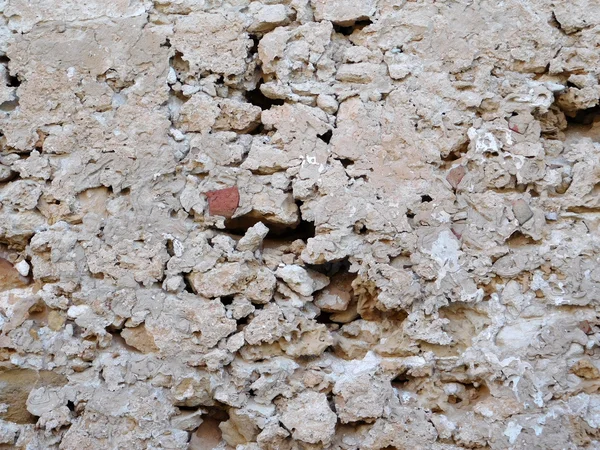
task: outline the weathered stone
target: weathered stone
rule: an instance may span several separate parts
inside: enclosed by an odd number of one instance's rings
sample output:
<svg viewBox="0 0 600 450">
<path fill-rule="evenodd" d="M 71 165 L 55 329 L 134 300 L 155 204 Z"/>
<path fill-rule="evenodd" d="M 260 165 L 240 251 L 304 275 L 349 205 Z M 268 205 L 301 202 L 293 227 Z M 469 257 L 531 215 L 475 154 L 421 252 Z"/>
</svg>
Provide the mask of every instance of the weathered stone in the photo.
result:
<svg viewBox="0 0 600 450">
<path fill-rule="evenodd" d="M 264 239 L 268 235 L 269 229 L 261 222 L 259 222 L 253 226 L 254 227 L 249 228 L 243 237 L 237 242 L 236 249 L 239 251 L 249 251 L 253 252 L 260 248 Z"/>
<path fill-rule="evenodd" d="M 533 213 L 531 209 L 525 200 L 520 199 L 513 202 L 512 207 L 513 212 L 520 225 L 522 225 L 528 221 L 533 217 Z"/>
<path fill-rule="evenodd" d="M 274 274 L 281 279 L 293 290 L 304 296 L 309 296 L 314 292 L 320 290 L 329 284 L 329 279 L 325 276 L 309 269 L 305 269 L 297 265 L 287 265 L 280 268 Z"/>
<path fill-rule="evenodd" d="M 153 336 L 149 334 L 144 325 L 142 325 L 132 328 L 126 328 L 121 332 L 121 336 L 124 338 L 128 345 L 130 345 L 143 353 L 149 353 L 156 352 L 158 349 L 155 344 Z"/>
<path fill-rule="evenodd" d="M 281 421 L 286 428 L 292 432 L 292 437 L 299 440 L 307 443 L 328 445 L 333 437 L 335 431 L 336 415 L 329 407 L 325 394 L 307 391 L 300 394 L 285 404 L 282 409 Z"/>
</svg>

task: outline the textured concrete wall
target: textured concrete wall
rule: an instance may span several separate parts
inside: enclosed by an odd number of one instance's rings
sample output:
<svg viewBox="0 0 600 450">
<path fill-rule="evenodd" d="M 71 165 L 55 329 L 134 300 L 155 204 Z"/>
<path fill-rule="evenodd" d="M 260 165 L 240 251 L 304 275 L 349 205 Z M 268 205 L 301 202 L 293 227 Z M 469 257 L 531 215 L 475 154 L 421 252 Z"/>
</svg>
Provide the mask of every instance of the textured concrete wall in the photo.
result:
<svg viewBox="0 0 600 450">
<path fill-rule="evenodd" d="M 238 449 L 450 450 L 455 449 L 600 449 L 600 263 L 600 3 L 596 0 L 34 0 L 0 0 L 0 447 L 30 449 Z"/>
</svg>

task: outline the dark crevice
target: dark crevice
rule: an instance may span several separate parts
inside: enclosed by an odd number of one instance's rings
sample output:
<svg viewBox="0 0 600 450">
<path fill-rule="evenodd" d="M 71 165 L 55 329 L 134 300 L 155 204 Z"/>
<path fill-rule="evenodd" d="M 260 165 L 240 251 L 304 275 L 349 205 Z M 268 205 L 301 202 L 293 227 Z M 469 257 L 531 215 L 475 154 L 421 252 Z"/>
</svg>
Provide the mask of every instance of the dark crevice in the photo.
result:
<svg viewBox="0 0 600 450">
<path fill-rule="evenodd" d="M 600 121 L 600 105 L 598 105 L 590 108 L 577 111 L 574 116 L 566 116 L 567 123 L 570 125 L 574 124 L 579 125 L 590 125 L 595 122 Z"/>
<path fill-rule="evenodd" d="M 424 203 L 431 202 L 433 200 L 431 196 L 427 195 L 422 195 L 421 198 L 421 202 Z"/>
<path fill-rule="evenodd" d="M 402 373 L 398 375 L 393 379 L 392 379 L 391 383 L 394 388 L 397 388 L 403 390 L 409 382 L 410 382 L 416 378 L 405 373 Z"/>
<path fill-rule="evenodd" d="M 341 272 L 348 273 L 350 268 L 351 264 L 347 257 L 338 261 L 331 261 L 323 264 L 315 265 L 311 264 L 307 264 L 306 267 L 331 277 Z"/>
<path fill-rule="evenodd" d="M 558 20 L 553 10 L 551 14 L 551 19 L 549 20 L 549 24 L 564 33 L 564 31 L 562 28 L 562 26 Z"/>
<path fill-rule="evenodd" d="M 300 220 L 294 225 L 287 226 L 270 222 L 268 217 L 252 212 L 243 216 L 226 220 L 225 225 L 227 232 L 233 235 L 244 236 L 247 230 L 260 221 L 269 228 L 268 238 L 289 241 L 300 239 L 305 241 L 308 239 L 315 236 L 316 230 L 314 223 L 303 219 L 300 212 Z M 302 202 L 297 200 L 296 203 L 300 211 Z"/>
<path fill-rule="evenodd" d="M 469 142 L 467 141 L 458 148 L 458 149 L 451 151 L 446 155 L 441 154 L 442 166 L 443 168 L 448 167 L 452 164 L 451 163 L 463 157 L 466 152 L 467 154 Z"/>
<path fill-rule="evenodd" d="M 168 241 L 167 239 L 167 251 L 170 257 L 176 256 L 175 255 L 173 240 L 169 239 Z"/>
<path fill-rule="evenodd" d="M 331 315 L 335 313 L 331 313 L 322 311 L 320 313 L 315 319 L 316 322 L 321 324 L 330 325 L 334 324 L 336 323 L 331 320 Z"/>
<path fill-rule="evenodd" d="M 333 27 L 334 31 L 345 36 L 350 36 L 354 31 L 361 30 L 365 27 L 371 25 L 372 21 L 368 19 L 356 21 L 353 25 L 346 26 L 336 25 L 334 23 Z"/>
<path fill-rule="evenodd" d="M 304 241 L 308 240 L 310 238 L 314 238 L 316 233 L 316 228 L 314 222 L 303 220 L 301 219 L 297 227 L 293 229 L 287 229 L 280 233 L 274 233 L 278 238 L 292 241 L 295 240 L 300 239 Z"/>
<path fill-rule="evenodd" d="M 367 232 L 367 228 L 365 224 L 361 222 L 357 222 L 354 226 L 354 232 L 358 234 L 366 234 Z"/>
<path fill-rule="evenodd" d="M 249 323 L 250 319 L 250 314 L 246 316 L 236 320 L 237 326 L 237 331 L 243 331 L 244 327 Z"/>
<path fill-rule="evenodd" d="M 294 226 L 286 226 L 269 222 L 268 218 L 258 215 L 248 214 L 243 216 L 231 219 L 227 219 L 225 222 L 226 231 L 230 234 L 236 236 L 244 236 L 247 230 L 258 222 L 262 222 L 269 230 L 268 237 L 272 238 L 288 240 L 302 239 L 305 240 L 310 237 L 314 237 L 315 233 L 314 223 L 301 220 Z"/>
<path fill-rule="evenodd" d="M 196 294 L 195 290 L 194 290 L 192 285 L 187 275 L 185 275 L 183 276 L 184 284 L 184 291 L 192 294 Z"/>
<path fill-rule="evenodd" d="M 265 131 L 264 126 L 262 123 L 252 130 L 247 133 L 250 135 L 261 135 L 265 134 Z"/>
<path fill-rule="evenodd" d="M 179 405 L 181 406 L 177 406 L 177 408 L 180 412 L 183 411 L 189 412 L 193 412 L 197 411 L 203 407 L 199 406 L 191 406 Z"/>
<path fill-rule="evenodd" d="M 321 140 L 327 144 L 329 144 L 333 134 L 333 132 L 332 130 L 328 130 L 328 131 L 322 134 L 323 135 L 318 135 L 318 136 Z"/>
<path fill-rule="evenodd" d="M 202 423 L 195 431 L 191 439 L 192 442 L 195 442 L 194 449 L 198 444 L 204 444 L 200 447 L 204 448 L 204 445 L 210 444 L 206 448 L 216 446 L 221 440 L 222 433 L 219 427 L 220 423 L 227 421 L 230 417 L 227 410 L 227 406 L 218 402 L 212 406 L 206 406 L 202 405 L 192 409 L 186 409 L 189 411 L 195 411 L 202 408 L 205 412 L 202 416 Z M 179 406 L 178 404 L 178 409 L 186 411 L 185 407 Z"/>
<path fill-rule="evenodd" d="M 175 50 L 175 54 L 170 58 L 170 65 L 176 72 L 178 81 L 184 81 L 185 76 L 189 73 L 190 69 L 189 63 L 183 58 L 185 56 L 180 52 Z"/>
<path fill-rule="evenodd" d="M 264 95 L 260 89 L 260 87 L 263 83 L 262 78 L 257 85 L 258 86 L 254 89 L 246 92 L 245 95 L 246 100 L 250 103 L 261 108 L 263 110 L 267 110 L 274 106 L 280 106 L 284 104 L 284 100 L 280 99 L 271 99 Z"/>
<path fill-rule="evenodd" d="M 172 46 L 169 38 L 167 37 L 164 42 L 160 44 L 160 47 L 165 48 L 171 48 Z"/>
<path fill-rule="evenodd" d="M 221 302 L 224 306 L 231 305 L 233 301 L 235 296 L 233 295 L 229 295 L 220 297 Z"/>
<path fill-rule="evenodd" d="M 350 159 L 345 158 L 341 158 L 337 160 L 340 161 L 344 168 L 348 168 L 351 165 L 355 164 L 355 161 Z"/>
<path fill-rule="evenodd" d="M 279 426 L 288 432 L 290 436 L 292 435 L 294 430 L 292 429 L 287 428 L 283 423 L 284 422 L 279 421 Z"/>
<path fill-rule="evenodd" d="M 18 87 L 21 85 L 21 82 L 17 76 L 13 76 L 9 74 L 8 77 L 8 86 L 17 88 Z"/>
<path fill-rule="evenodd" d="M 6 66 L 7 72 L 8 82 L 7 86 L 12 87 L 19 87 L 21 83 L 21 80 L 16 76 L 11 75 L 8 70 L 8 65 L 10 61 L 10 59 L 5 55 L 1 56 L 0 57 L 0 64 L 2 64 Z"/>
<path fill-rule="evenodd" d="M 257 35 L 251 34 L 249 34 L 249 38 L 252 40 L 253 44 L 249 49 L 248 51 L 250 55 L 256 54 L 258 52 L 258 48 L 260 40 L 260 39 Z"/>
<path fill-rule="evenodd" d="M 333 412 L 337 413 L 336 405 L 335 404 L 334 397 L 332 393 L 329 393 L 327 396 L 327 400 L 330 408 Z"/>
<path fill-rule="evenodd" d="M 115 93 L 119 93 L 125 89 L 131 87 L 135 83 L 134 80 L 123 80 L 119 78 L 117 71 L 111 68 L 102 74 L 98 75 L 96 78 L 97 81 L 106 83 Z"/>
</svg>

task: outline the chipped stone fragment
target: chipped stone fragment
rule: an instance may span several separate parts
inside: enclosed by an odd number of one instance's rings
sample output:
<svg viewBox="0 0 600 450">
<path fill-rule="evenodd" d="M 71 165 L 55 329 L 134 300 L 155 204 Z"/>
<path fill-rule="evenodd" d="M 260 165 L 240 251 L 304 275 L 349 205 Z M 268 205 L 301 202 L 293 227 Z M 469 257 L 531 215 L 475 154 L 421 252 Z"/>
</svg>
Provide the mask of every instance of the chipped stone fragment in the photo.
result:
<svg viewBox="0 0 600 450">
<path fill-rule="evenodd" d="M 266 32 L 272 30 L 278 26 L 285 25 L 289 22 L 288 11 L 286 5 L 280 4 L 262 4 L 258 2 L 253 2 L 250 6 L 251 10 L 255 8 L 255 12 L 252 14 L 254 20 L 252 24 L 248 27 L 248 31 L 253 32 Z"/>
<path fill-rule="evenodd" d="M 513 202 L 512 205 L 513 212 L 520 225 L 522 225 L 528 221 L 533 217 L 533 212 L 525 200 L 520 199 Z"/>
<path fill-rule="evenodd" d="M 239 251 L 249 251 L 253 252 L 260 248 L 264 239 L 268 235 L 269 230 L 262 222 L 258 222 L 258 223 L 248 229 L 243 237 L 237 242 L 236 249 Z"/>
<path fill-rule="evenodd" d="M 311 0 L 315 13 L 315 18 L 317 21 L 328 20 L 334 23 L 345 26 L 349 25 L 358 20 L 368 19 L 375 11 L 375 2 L 371 0 L 351 0 L 347 1 L 337 0 Z"/>
<path fill-rule="evenodd" d="M 353 295 L 352 282 L 354 278 L 351 274 L 341 274 L 332 278 L 330 284 L 316 294 L 314 302 L 321 310 L 328 312 L 337 312 L 346 311 L 349 305 Z"/>
<path fill-rule="evenodd" d="M 128 345 L 134 347 L 143 353 L 150 353 L 158 351 L 158 349 L 155 344 L 153 336 L 149 334 L 144 325 L 140 325 L 133 328 L 126 328 L 121 332 L 121 336 L 124 338 Z"/>
<path fill-rule="evenodd" d="M 309 391 L 305 391 L 282 405 L 281 421 L 286 428 L 292 432 L 292 437 L 306 443 L 328 445 L 335 432 L 335 426 L 337 419 L 336 414 L 330 409 L 325 394 Z"/>
<path fill-rule="evenodd" d="M 281 337 L 285 331 L 284 319 L 280 309 L 276 304 L 269 304 L 259 311 L 245 328 L 244 333 L 245 340 L 252 345 L 259 344 L 263 342 L 268 343 L 273 343 Z"/>
<path fill-rule="evenodd" d="M 275 274 L 278 278 L 282 279 L 291 289 L 303 296 L 309 296 L 314 292 L 323 288 L 329 284 L 329 279 L 325 276 L 319 273 L 309 269 L 304 269 L 303 267 L 296 265 L 286 265 L 286 266 L 278 268 Z"/>
</svg>

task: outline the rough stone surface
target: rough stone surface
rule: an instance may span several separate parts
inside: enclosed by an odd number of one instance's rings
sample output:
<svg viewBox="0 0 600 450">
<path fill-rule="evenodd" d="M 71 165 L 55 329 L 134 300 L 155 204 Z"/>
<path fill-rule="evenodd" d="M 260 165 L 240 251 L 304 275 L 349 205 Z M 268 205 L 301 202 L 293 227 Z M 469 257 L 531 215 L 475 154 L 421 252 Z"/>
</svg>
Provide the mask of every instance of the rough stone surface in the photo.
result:
<svg viewBox="0 0 600 450">
<path fill-rule="evenodd" d="M 413 1 L 389 0 L 0 0 L 0 447 L 31 450 L 180 449 L 184 450 L 600 449 L 600 4 L 597 0 Z"/>
</svg>

